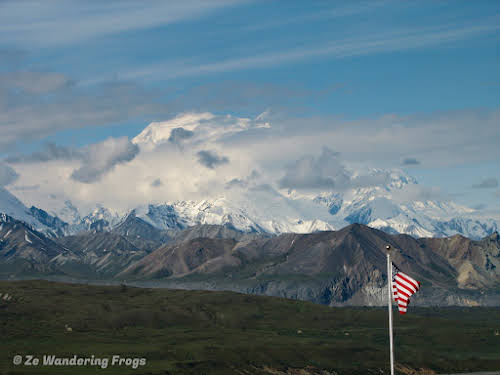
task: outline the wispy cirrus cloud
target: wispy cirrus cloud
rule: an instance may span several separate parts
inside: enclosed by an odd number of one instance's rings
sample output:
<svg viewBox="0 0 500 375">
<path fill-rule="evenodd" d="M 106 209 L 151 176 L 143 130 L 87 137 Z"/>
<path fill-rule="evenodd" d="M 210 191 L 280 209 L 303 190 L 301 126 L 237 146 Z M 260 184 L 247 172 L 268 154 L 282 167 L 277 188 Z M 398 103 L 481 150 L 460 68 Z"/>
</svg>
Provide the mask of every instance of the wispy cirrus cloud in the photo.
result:
<svg viewBox="0 0 500 375">
<path fill-rule="evenodd" d="M 275 19 L 271 21 L 255 23 L 244 27 L 244 30 L 251 31 L 256 31 L 277 28 L 294 24 L 302 24 L 305 22 L 313 22 L 357 15 L 369 12 L 386 5 L 393 1 L 381 0 L 379 1 L 368 1 L 352 3 L 346 6 L 344 5 L 331 8 L 322 9 L 315 12 L 294 17 L 290 17 L 279 19 Z"/>
<path fill-rule="evenodd" d="M 145 3 L 128 0 L 122 1 L 90 2 L 83 2 L 72 0 L 63 2 L 34 0 L 22 1 L 7 1 L 0 2 L 0 21 L 4 42 L 35 46 L 62 45 L 107 35 L 133 30 L 150 28 L 198 18 L 225 7 L 241 4 L 246 1 L 234 0 L 208 0 L 204 1 L 188 0 L 154 1 Z"/>
<path fill-rule="evenodd" d="M 197 64 L 189 66 L 185 61 L 172 62 L 164 62 L 158 65 L 147 66 L 122 72 L 121 76 L 132 79 L 149 77 L 161 75 L 163 79 L 169 79 L 250 69 L 266 68 L 287 63 L 294 63 L 321 57 L 336 59 L 416 49 L 441 45 L 496 32 L 500 30 L 500 21 L 498 17 L 485 20 L 472 25 L 446 25 L 394 30 L 387 32 L 371 33 L 358 37 L 351 37 L 337 40 L 310 48 L 300 48 L 266 52 L 257 55 L 246 56 L 214 62 Z"/>
</svg>

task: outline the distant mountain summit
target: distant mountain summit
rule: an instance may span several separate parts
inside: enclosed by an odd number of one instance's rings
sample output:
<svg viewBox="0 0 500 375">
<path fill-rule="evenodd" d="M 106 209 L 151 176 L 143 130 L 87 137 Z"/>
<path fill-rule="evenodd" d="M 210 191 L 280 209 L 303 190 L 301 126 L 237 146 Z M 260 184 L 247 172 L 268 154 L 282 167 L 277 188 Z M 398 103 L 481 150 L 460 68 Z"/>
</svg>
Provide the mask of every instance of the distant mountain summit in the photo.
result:
<svg viewBox="0 0 500 375">
<path fill-rule="evenodd" d="M 427 200 L 420 200 L 401 202 L 400 197 L 406 187 L 418 186 L 416 180 L 400 171 L 386 171 L 374 170 L 372 173 L 386 182 L 382 186 L 360 187 L 352 187 L 341 191 L 305 194 L 292 190 L 278 190 L 268 185 L 259 185 L 247 187 L 230 187 L 224 195 L 200 201 L 178 201 L 161 204 L 151 204 L 134 209 L 137 217 L 160 229 L 181 229 L 200 224 L 229 225 L 241 231 L 249 232 L 279 234 L 284 233 L 309 233 L 339 229 L 354 223 L 362 224 L 391 233 L 403 233 L 418 237 L 440 237 L 460 234 L 475 239 L 480 239 L 498 230 L 498 223 L 490 219 L 478 219 L 473 216 L 474 210 L 447 201 Z"/>
<path fill-rule="evenodd" d="M 373 170 L 369 176 L 385 183 L 377 186 L 363 186 L 363 180 L 356 185 L 333 192 L 329 191 L 305 194 L 294 190 L 276 189 L 269 185 L 229 186 L 223 195 L 199 201 L 183 200 L 158 204 L 152 203 L 139 206 L 123 216 L 101 205 L 83 216 L 69 200 L 61 208 L 52 210 L 52 215 L 37 207 L 28 208 L 6 189 L 0 187 L 0 211 L 26 223 L 35 229 L 53 237 L 88 231 L 112 231 L 134 223 L 146 230 L 146 224 L 159 231 L 171 230 L 176 231 L 199 225 L 224 225 L 243 232 L 276 234 L 287 233 L 310 233 L 339 229 L 351 224 L 358 223 L 394 234 L 403 233 L 417 237 L 441 237 L 459 234 L 474 239 L 484 238 L 499 229 L 498 223 L 491 219 L 479 219 L 474 216 L 475 211 L 452 202 L 427 199 L 413 200 L 401 200 L 400 196 L 409 188 L 418 188 L 416 180 L 401 171 L 389 171 Z M 62 218 L 67 218 L 68 222 L 59 218 L 59 211 Z M 359 177 L 351 176 L 351 182 Z"/>
<path fill-rule="evenodd" d="M 333 168 L 322 171 L 322 166 L 313 164 L 306 167 L 315 171 L 309 176 L 294 175 L 292 167 L 281 177 L 263 179 L 256 170 L 247 176 L 221 182 L 218 191 L 197 200 L 170 200 L 150 202 L 146 201 L 126 212 L 117 212 L 103 204 L 86 202 L 86 209 L 77 206 L 63 195 L 59 198 L 54 195 L 29 209 L 7 189 L 0 187 L 0 211 L 26 223 L 35 229 L 53 238 L 82 232 L 125 231 L 144 238 L 144 230 L 154 236 L 155 231 L 178 231 L 198 225 L 219 225 L 250 233 L 280 234 L 285 233 L 308 233 L 337 230 L 351 224 L 361 224 L 393 234 L 402 233 L 417 237 L 441 237 L 459 234 L 474 239 L 483 238 L 499 229 L 499 223 L 492 219 L 480 217 L 475 210 L 453 203 L 421 188 L 413 177 L 400 170 L 371 169 L 360 171 L 351 170 L 339 163 Z M 266 120 L 266 112 L 253 119 L 204 113 L 184 113 L 166 121 L 151 123 L 131 140 L 145 153 L 170 147 L 176 150 L 188 149 L 193 153 L 208 152 L 199 145 L 215 145 L 222 140 L 237 137 L 240 133 L 265 131 L 272 126 Z M 334 152 L 325 148 L 319 158 L 325 166 L 337 160 Z"/>
<path fill-rule="evenodd" d="M 85 202 L 85 208 L 77 206 L 62 193 L 58 196 L 51 194 L 35 206 L 28 208 L 7 189 L 0 186 L 0 211 L 22 221 L 48 236 L 56 237 L 83 232 L 124 231 L 143 238 L 146 232 L 153 236 L 156 231 L 178 231 L 198 225 L 219 225 L 250 233 L 280 234 L 285 233 L 309 233 L 337 230 L 351 224 L 361 224 L 393 234 L 402 233 L 417 237 L 441 237 L 459 234 L 474 239 L 483 238 L 499 229 L 499 222 L 480 216 L 478 211 L 454 203 L 420 187 L 415 179 L 401 170 L 387 170 L 377 169 L 351 170 L 337 160 L 337 154 L 325 147 L 318 158 L 305 156 L 284 170 L 284 175 L 263 177 L 258 171 L 247 171 L 248 175 L 232 178 L 232 173 L 219 175 L 210 172 L 211 183 L 217 185 L 216 192 L 204 195 L 202 199 L 180 200 L 162 200 L 161 180 L 153 175 L 147 178 L 159 184 L 154 194 L 156 201 L 141 200 L 142 205 L 128 206 L 128 212 L 117 212 L 114 207 L 106 207 L 105 203 Z M 213 146 L 247 133 L 262 135 L 272 126 L 266 121 L 267 111 L 253 119 L 226 115 L 218 115 L 207 112 L 199 113 L 187 112 L 163 122 L 152 122 L 131 140 L 145 154 L 169 149 L 177 151 L 188 150 L 191 156 L 213 152 L 204 147 Z M 193 167 L 205 172 L 214 166 L 204 165 L 199 157 Z M 223 164 L 230 163 L 228 158 L 223 155 L 214 158 L 224 160 Z M 217 181 L 213 179 L 225 175 L 228 181 Z"/>
<path fill-rule="evenodd" d="M 18 199 L 6 189 L 0 186 L 0 214 L 4 214 L 21 221 L 33 229 L 43 233 L 50 237 L 62 236 L 69 233 L 69 227 L 67 223 L 57 217 L 53 216 L 41 209 L 33 206 L 28 208 Z"/>
</svg>

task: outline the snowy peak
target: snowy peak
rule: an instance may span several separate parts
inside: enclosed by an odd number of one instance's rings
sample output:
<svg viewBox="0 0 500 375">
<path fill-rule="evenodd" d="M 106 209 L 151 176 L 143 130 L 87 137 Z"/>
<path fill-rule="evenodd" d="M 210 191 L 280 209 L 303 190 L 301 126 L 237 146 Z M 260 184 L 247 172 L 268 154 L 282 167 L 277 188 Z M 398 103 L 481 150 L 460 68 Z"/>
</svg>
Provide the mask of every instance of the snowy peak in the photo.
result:
<svg viewBox="0 0 500 375">
<path fill-rule="evenodd" d="M 6 189 L 0 186 L 0 212 L 23 221 L 29 224 L 33 224 L 37 221 L 29 214 L 29 211 L 25 205 L 18 199 Z"/>
<path fill-rule="evenodd" d="M 49 214 L 43 210 L 33 206 L 29 209 L 18 199 L 6 189 L 0 186 L 0 212 L 23 222 L 36 230 L 41 232 L 50 237 L 55 237 L 67 234 L 67 223 Z"/>
<path fill-rule="evenodd" d="M 210 113 L 201 113 L 197 114 L 193 113 L 187 113 L 177 116 L 169 121 L 159 122 L 154 122 L 148 125 L 142 132 L 132 139 L 132 143 L 142 145 L 150 145 L 155 146 L 173 139 L 173 132 L 177 129 L 184 129 L 184 131 L 191 132 L 197 128 L 202 122 L 213 119 L 214 115 Z"/>
<path fill-rule="evenodd" d="M 32 206 L 29 211 L 33 217 L 37 219 L 41 223 L 52 230 L 57 237 L 62 236 L 68 234 L 68 229 L 69 225 L 65 222 L 60 219 L 49 214 L 45 211 L 34 206 Z"/>
<path fill-rule="evenodd" d="M 205 112 L 203 113 L 187 113 L 181 114 L 170 120 L 162 122 L 154 122 L 148 125 L 142 132 L 132 139 L 132 143 L 136 144 L 147 149 L 152 149 L 159 145 L 169 142 L 173 144 L 197 143 L 199 141 L 206 143 L 214 142 L 222 137 L 240 132 L 258 128 L 270 128 L 270 123 L 265 121 L 265 112 L 254 119 L 236 117 L 231 115 L 220 116 Z"/>
<path fill-rule="evenodd" d="M 116 224 L 120 221 L 120 216 L 116 213 L 111 212 L 110 210 L 98 204 L 94 210 L 82 219 L 80 224 L 79 229 L 95 231 L 98 232 L 106 230 L 109 230 Z"/>
<path fill-rule="evenodd" d="M 407 193 L 407 189 L 418 188 L 417 181 L 400 170 L 371 170 L 368 174 L 351 176 L 352 186 L 339 191 L 304 194 L 295 190 L 278 190 L 269 185 L 254 186 L 247 189 L 229 189 L 224 195 L 200 201 L 180 201 L 156 205 L 152 204 L 136 209 L 137 216 L 155 227 L 162 229 L 182 229 L 190 226 L 207 224 L 228 225 L 242 231 L 278 234 L 283 233 L 307 233 L 330 230 L 336 230 L 355 223 L 362 224 L 391 233 L 405 233 L 417 237 L 441 237 L 460 233 L 468 237 L 476 239 L 482 238 L 497 230 L 498 224 L 492 220 L 478 220 L 468 216 L 475 211 L 450 202 L 429 199 L 425 196 L 417 196 L 418 200 L 401 200 L 401 196 Z M 375 181 L 375 185 L 367 186 Z"/>
<path fill-rule="evenodd" d="M 54 215 L 57 216 L 61 219 L 70 224 L 77 224 L 81 222 L 81 217 L 78 209 L 74 206 L 72 202 L 68 200 L 67 199 L 64 203 L 63 207 L 57 210 L 58 211 L 53 210 Z"/>
<path fill-rule="evenodd" d="M 173 205 L 167 204 L 161 204 L 157 205 L 149 204 L 150 205 L 141 206 L 133 210 L 133 214 L 141 219 L 157 228 L 164 230 L 169 229 L 185 229 L 188 225 L 180 219 Z"/>
</svg>

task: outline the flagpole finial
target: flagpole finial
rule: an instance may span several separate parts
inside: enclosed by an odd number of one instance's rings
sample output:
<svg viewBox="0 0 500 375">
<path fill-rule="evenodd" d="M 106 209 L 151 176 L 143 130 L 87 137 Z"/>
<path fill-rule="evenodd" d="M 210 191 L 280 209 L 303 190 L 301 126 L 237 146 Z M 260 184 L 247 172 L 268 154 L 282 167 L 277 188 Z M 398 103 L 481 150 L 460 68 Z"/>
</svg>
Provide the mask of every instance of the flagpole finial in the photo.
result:
<svg viewBox="0 0 500 375">
<path fill-rule="evenodd" d="M 386 250 L 389 252 L 391 250 L 391 246 L 390 245 L 386 245 Z"/>
</svg>

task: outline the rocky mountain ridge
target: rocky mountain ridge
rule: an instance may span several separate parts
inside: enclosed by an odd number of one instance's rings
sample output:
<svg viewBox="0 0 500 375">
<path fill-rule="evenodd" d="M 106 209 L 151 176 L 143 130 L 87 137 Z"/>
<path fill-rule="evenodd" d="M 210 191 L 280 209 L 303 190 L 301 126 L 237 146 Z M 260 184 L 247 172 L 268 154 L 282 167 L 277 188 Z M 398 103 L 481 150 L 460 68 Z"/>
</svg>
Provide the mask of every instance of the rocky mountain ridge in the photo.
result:
<svg viewBox="0 0 500 375">
<path fill-rule="evenodd" d="M 2 215 L 0 227 L 0 273 L 1 277 L 59 276 L 191 289 L 229 290 L 307 300 L 329 305 L 383 305 L 387 298 L 384 245 L 391 244 L 394 249 L 392 257 L 397 266 L 420 281 L 424 287 L 414 299 L 415 304 L 460 305 L 500 305 L 500 237 L 497 232 L 478 241 L 459 236 L 417 239 L 405 234 L 392 235 L 360 224 L 353 224 L 336 231 L 327 231 L 308 234 L 291 233 L 274 236 L 244 233 L 228 226 L 202 225 L 175 232 L 155 230 L 136 216 L 129 216 L 116 231 L 90 231 L 53 240 L 6 215 Z"/>
</svg>

